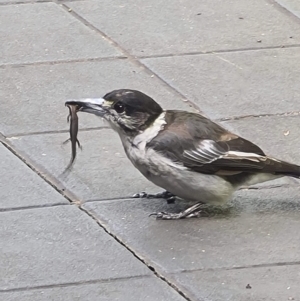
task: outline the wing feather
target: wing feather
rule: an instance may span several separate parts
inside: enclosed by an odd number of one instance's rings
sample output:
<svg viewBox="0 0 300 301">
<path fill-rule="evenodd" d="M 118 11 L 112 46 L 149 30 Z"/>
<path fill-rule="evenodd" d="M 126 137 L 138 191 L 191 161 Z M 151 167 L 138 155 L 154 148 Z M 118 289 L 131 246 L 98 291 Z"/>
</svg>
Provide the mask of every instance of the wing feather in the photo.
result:
<svg viewBox="0 0 300 301">
<path fill-rule="evenodd" d="M 147 145 L 175 162 L 179 162 L 193 171 L 212 174 L 221 171 L 225 174 L 233 174 L 241 172 L 252 172 L 259 171 L 265 168 L 268 161 L 268 157 L 264 153 L 258 146 L 243 138 L 229 132 L 220 126 L 208 119 L 198 114 L 176 111 L 167 111 L 166 116 L 166 124 L 163 130 L 150 142 Z"/>
</svg>

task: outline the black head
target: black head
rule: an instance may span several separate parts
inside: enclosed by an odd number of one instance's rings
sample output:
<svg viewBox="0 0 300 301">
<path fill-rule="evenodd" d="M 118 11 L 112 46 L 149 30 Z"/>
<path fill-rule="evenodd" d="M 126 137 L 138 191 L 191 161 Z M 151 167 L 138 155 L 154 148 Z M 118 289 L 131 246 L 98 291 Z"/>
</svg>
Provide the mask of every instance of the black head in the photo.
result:
<svg viewBox="0 0 300 301">
<path fill-rule="evenodd" d="M 136 90 L 122 89 L 118 90 L 115 90 L 106 94 L 103 98 L 110 107 L 109 111 L 113 119 L 114 117 L 118 124 L 124 131 L 129 132 L 137 132 L 143 130 L 151 124 L 163 111 L 159 104 L 156 103 L 152 98 L 141 92 Z"/>
<path fill-rule="evenodd" d="M 79 111 L 91 113 L 105 118 L 115 130 L 119 131 L 121 130 L 127 134 L 134 134 L 143 130 L 153 123 L 156 118 L 163 112 L 162 108 L 152 98 L 141 92 L 136 90 L 122 89 L 118 90 L 115 90 L 106 94 L 103 98 L 95 99 L 88 99 L 66 102 L 69 103 L 75 103 L 80 107 Z"/>
<path fill-rule="evenodd" d="M 163 111 L 159 104 L 155 102 L 152 98 L 141 92 L 136 90 L 121 89 L 119 90 L 115 90 L 106 94 L 103 98 L 108 101 L 112 102 L 114 106 L 120 106 L 124 107 L 125 114 L 129 116 L 133 116 L 141 114 L 146 114 L 150 117 L 150 122 L 160 115 Z"/>
</svg>

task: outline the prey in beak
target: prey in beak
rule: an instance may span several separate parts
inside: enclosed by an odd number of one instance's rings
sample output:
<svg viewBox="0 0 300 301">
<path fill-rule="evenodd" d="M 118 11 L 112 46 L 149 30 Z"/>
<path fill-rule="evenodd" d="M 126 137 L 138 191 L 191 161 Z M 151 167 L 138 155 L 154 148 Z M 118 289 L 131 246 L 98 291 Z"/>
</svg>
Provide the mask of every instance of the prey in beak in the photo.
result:
<svg viewBox="0 0 300 301">
<path fill-rule="evenodd" d="M 187 201 L 193 205 L 180 213 L 159 212 L 155 214 L 157 218 L 169 220 L 196 217 L 200 216 L 203 204 L 222 205 L 231 198 L 232 194 L 241 187 L 253 185 L 285 176 L 300 178 L 300 166 L 280 160 L 265 154 L 261 148 L 253 143 L 229 131 L 205 117 L 197 113 L 175 110 L 164 110 L 150 97 L 139 91 L 126 89 L 112 91 L 101 98 L 74 100 L 67 101 L 65 105 L 76 106 L 78 112 L 85 112 L 104 118 L 109 124 L 120 136 L 126 155 L 135 167 L 150 181 L 166 191 L 155 195 L 150 195 L 146 193 L 136 194 L 135 197 L 174 199 L 174 195 Z"/>
<path fill-rule="evenodd" d="M 66 142 L 71 141 L 71 149 L 72 153 L 70 162 L 61 175 L 66 175 L 71 169 L 76 158 L 76 154 L 77 152 L 76 147 L 76 143 L 81 150 L 82 148 L 78 139 L 77 140 L 78 130 L 78 119 L 77 112 L 81 111 L 91 113 L 102 117 L 106 111 L 102 109 L 102 105 L 105 99 L 100 98 L 98 99 L 94 99 L 70 100 L 64 104 L 69 108 L 69 114 L 67 120 L 70 124 L 70 138 L 66 140 L 63 144 L 68 143 Z"/>
<path fill-rule="evenodd" d="M 105 104 L 104 106 L 105 100 L 102 98 L 89 98 L 85 99 L 73 100 L 66 101 L 65 105 L 68 106 L 75 106 L 77 107 L 77 111 L 91 113 L 98 116 L 103 117 L 105 113 Z"/>
<path fill-rule="evenodd" d="M 77 117 L 78 106 L 75 104 L 66 104 L 66 105 L 69 109 L 69 114 L 67 118 L 67 122 L 70 122 L 70 131 L 69 129 L 70 134 L 70 138 L 66 140 L 63 144 L 68 143 L 66 142 L 71 141 L 71 148 L 72 154 L 70 162 L 62 174 L 63 175 L 70 171 L 73 164 L 75 160 L 77 151 L 76 148 L 76 143 L 81 150 L 82 148 L 78 139 L 77 140 L 78 130 L 78 115 Z"/>
</svg>

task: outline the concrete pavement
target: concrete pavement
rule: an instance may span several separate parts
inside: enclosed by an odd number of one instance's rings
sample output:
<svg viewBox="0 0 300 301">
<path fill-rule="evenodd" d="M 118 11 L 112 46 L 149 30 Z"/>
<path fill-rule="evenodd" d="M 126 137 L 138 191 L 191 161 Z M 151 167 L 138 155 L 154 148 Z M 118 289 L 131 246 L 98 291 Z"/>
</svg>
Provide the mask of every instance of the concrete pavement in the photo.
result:
<svg viewBox="0 0 300 301">
<path fill-rule="evenodd" d="M 79 138 L 84 150 L 79 152 L 73 170 L 67 178 L 58 177 L 70 159 L 70 147 L 61 143 L 68 138 L 67 110 L 64 106 L 65 99 L 101 96 L 113 89 L 130 88 L 141 90 L 156 99 L 163 107 L 199 111 L 246 138 L 258 143 L 267 153 L 300 164 L 300 85 L 300 4 L 293 0 L 170 1 L 106 1 L 100 0 L 64 1 L 29 1 L 0 0 L 0 171 L 0 300 L 56 300 L 103 301 L 110 300 L 185 301 L 207 300 L 216 301 L 300 300 L 300 215 L 299 180 L 282 179 L 238 191 L 225 212 L 198 219 L 175 221 L 159 221 L 147 216 L 151 212 L 167 210 L 178 211 L 183 204 L 167 204 L 160 200 L 140 200 L 129 198 L 132 194 L 142 191 L 156 192 L 160 190 L 142 177 L 126 158 L 118 137 L 106 125 L 91 115 L 79 115 L 80 130 Z"/>
</svg>

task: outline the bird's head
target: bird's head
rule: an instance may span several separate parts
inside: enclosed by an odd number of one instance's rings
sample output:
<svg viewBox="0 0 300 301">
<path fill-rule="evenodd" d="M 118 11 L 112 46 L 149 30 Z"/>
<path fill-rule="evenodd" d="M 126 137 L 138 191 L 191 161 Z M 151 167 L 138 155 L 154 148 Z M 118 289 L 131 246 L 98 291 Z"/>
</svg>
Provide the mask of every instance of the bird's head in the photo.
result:
<svg viewBox="0 0 300 301">
<path fill-rule="evenodd" d="M 70 100 L 66 102 L 66 105 L 77 105 L 78 111 L 90 113 L 102 117 L 109 122 L 110 126 L 119 133 L 124 133 L 128 135 L 134 135 L 148 127 L 163 111 L 159 104 L 158 104 L 150 97 L 139 91 L 126 89 L 120 89 L 108 93 L 101 98 L 82 99 L 76 100 Z"/>
</svg>

